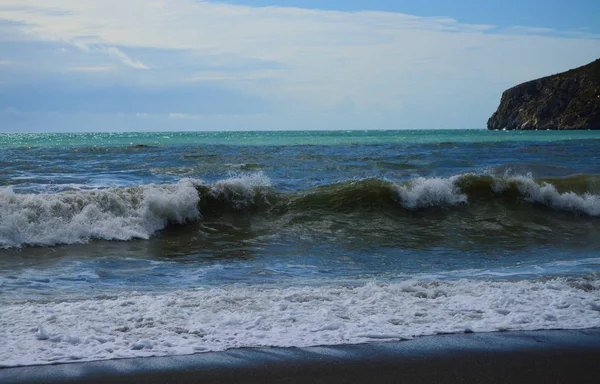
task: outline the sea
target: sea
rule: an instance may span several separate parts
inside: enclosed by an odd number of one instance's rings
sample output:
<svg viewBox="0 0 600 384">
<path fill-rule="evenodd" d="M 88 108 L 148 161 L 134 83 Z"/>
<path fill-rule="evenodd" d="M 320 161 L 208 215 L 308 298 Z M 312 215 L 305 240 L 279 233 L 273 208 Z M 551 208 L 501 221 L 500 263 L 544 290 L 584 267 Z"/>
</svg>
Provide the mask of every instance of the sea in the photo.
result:
<svg viewBox="0 0 600 384">
<path fill-rule="evenodd" d="M 389 130 L 385 131 L 172 132 L 128 133 L 0 134 L 0 366 L 8 367 L 138 357 L 182 355 L 249 347 L 298 347 L 397 341 L 438 334 L 550 329 L 580 329 L 600 327 L 600 131 Z"/>
</svg>

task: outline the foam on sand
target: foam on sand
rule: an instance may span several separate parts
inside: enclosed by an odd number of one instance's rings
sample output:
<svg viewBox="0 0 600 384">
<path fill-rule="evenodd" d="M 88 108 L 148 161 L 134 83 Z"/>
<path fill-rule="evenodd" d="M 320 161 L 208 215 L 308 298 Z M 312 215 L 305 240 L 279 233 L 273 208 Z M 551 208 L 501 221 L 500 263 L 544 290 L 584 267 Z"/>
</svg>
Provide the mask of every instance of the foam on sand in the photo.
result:
<svg viewBox="0 0 600 384">
<path fill-rule="evenodd" d="M 136 357 L 179 355 L 244 347 L 273 346 L 279 347 L 352 344 L 385 340 L 399 340 L 442 333 L 482 332 L 506 330 L 577 329 L 600 327 L 600 281 L 597 277 L 509 282 L 471 281 L 427 282 L 409 281 L 394 283 L 369 282 L 354 286 L 341 284 L 332 286 L 276 288 L 265 286 L 235 286 L 192 290 L 161 294 L 123 294 L 119 296 L 88 299 L 39 302 L 4 303 L 0 308 L 0 322 L 4 347 L 0 351 L 0 361 L 3 366 L 12 366 Z"/>
</svg>

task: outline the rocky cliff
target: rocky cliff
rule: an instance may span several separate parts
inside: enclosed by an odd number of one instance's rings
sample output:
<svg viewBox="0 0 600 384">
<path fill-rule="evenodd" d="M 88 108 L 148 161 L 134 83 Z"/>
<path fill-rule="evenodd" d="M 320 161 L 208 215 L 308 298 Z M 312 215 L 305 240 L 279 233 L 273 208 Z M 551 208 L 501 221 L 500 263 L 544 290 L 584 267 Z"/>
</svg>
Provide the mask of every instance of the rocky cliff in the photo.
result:
<svg viewBox="0 0 600 384">
<path fill-rule="evenodd" d="M 600 58 L 590 64 L 565 72 L 520 84 L 505 91 L 502 96 L 499 108 L 488 121 L 487 126 L 490 130 L 502 129 L 511 130 L 565 130 L 588 129 L 600 129 Z"/>
</svg>

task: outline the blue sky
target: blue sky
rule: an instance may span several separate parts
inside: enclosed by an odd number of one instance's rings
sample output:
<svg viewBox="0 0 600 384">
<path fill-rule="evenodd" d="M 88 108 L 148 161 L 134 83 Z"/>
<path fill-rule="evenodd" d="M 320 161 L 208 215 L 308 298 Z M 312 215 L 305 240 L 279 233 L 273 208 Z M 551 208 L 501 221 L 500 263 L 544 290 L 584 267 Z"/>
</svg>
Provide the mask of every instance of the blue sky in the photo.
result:
<svg viewBox="0 0 600 384">
<path fill-rule="evenodd" d="M 356 11 L 374 10 L 389 12 L 398 12 L 422 16 L 448 16 L 454 18 L 463 23 L 482 24 L 491 24 L 504 27 L 519 25 L 544 28 L 570 29 L 586 28 L 600 34 L 600 1 L 594 0 L 499 0 L 495 1 L 483 0 L 331 0 L 232 0 L 225 3 L 254 6 L 270 6 L 274 5 L 327 10 Z"/>
<path fill-rule="evenodd" d="M 0 4 L 0 132 L 182 130 L 331 129 L 399 129 L 482 128 L 498 104 L 502 91 L 521 82 L 582 65 L 600 57 L 600 1 L 566 1 L 508 0 L 500 2 L 472 1 L 388 1 L 244 0 L 218 1 L 172 0 L 3 0 Z"/>
</svg>

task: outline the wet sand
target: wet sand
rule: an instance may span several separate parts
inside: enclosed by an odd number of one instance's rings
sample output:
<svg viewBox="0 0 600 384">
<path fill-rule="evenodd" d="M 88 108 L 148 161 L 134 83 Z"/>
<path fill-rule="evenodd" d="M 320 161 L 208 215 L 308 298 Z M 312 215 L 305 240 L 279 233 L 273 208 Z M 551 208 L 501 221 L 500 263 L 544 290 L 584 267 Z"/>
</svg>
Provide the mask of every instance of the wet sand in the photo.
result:
<svg viewBox="0 0 600 384">
<path fill-rule="evenodd" d="M 174 357 L 141 358 L 0 369 L 0 383 L 245 383 L 372 383 L 600 383 L 600 329 L 570 331 L 538 331 L 448 335 L 440 335 L 399 342 L 302 348 L 252 348 Z"/>
</svg>

